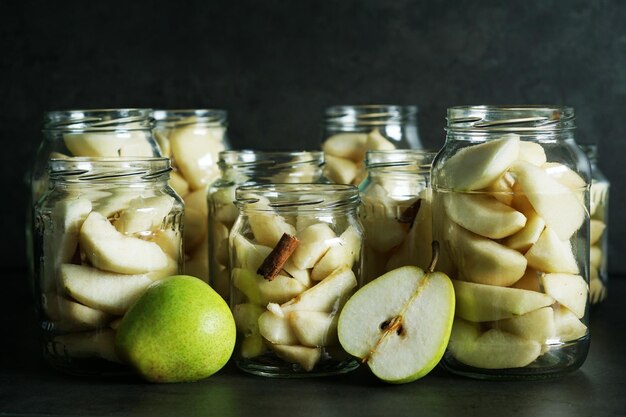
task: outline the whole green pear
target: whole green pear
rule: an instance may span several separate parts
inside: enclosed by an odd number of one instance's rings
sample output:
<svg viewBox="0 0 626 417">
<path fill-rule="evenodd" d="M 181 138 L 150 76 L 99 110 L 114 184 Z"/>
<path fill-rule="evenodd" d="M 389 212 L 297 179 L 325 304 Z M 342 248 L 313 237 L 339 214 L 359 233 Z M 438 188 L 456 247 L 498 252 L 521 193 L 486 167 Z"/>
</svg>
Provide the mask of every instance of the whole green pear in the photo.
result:
<svg viewBox="0 0 626 417">
<path fill-rule="evenodd" d="M 176 382 L 193 381 L 205 378 L 220 370 L 229 359 L 234 348 L 236 333 L 234 318 L 227 304 L 208 284 L 194 277 L 181 275 L 167 278 L 151 285 L 145 292 L 129 309 L 120 323 L 116 337 L 116 351 L 121 358 L 135 368 L 142 377 L 152 382 Z"/>
</svg>

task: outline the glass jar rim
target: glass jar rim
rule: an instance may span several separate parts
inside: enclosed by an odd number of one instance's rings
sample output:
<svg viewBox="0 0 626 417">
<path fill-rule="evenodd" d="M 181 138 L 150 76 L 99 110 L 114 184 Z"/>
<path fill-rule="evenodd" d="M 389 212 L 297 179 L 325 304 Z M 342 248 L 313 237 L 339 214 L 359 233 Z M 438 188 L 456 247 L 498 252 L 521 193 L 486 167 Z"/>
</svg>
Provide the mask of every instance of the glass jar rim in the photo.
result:
<svg viewBox="0 0 626 417">
<path fill-rule="evenodd" d="M 210 126 L 225 126 L 227 123 L 228 114 L 227 110 L 221 109 L 216 109 L 204 108 L 202 109 L 153 109 L 150 114 L 155 120 L 156 126 L 177 127 L 195 124 L 200 124 Z"/>
<path fill-rule="evenodd" d="M 78 109 L 45 111 L 42 131 L 45 131 L 116 131 L 145 130 L 151 130 L 154 125 L 154 121 L 150 115 L 151 109 L 137 108 L 120 108 L 118 109 Z"/>
<path fill-rule="evenodd" d="M 73 157 L 71 158 L 51 158 L 48 162 L 49 177 L 51 181 L 83 182 L 100 182 L 133 178 L 147 181 L 162 178 L 168 180 L 171 169 L 171 159 L 164 157 L 115 157 Z"/>
<path fill-rule="evenodd" d="M 302 165 L 308 165 L 312 164 L 320 166 L 324 166 L 324 155 L 322 151 L 313 150 L 311 151 L 304 150 L 296 151 L 264 151 L 248 149 L 242 150 L 229 150 L 221 151 L 218 156 L 218 166 L 223 170 L 230 169 L 242 169 L 260 167 L 274 168 L 277 169 L 291 167 L 295 168 Z M 302 157 L 307 159 L 294 161 L 293 157 Z"/>
<path fill-rule="evenodd" d="M 511 132 L 529 133 L 536 132 L 542 133 L 553 132 L 558 132 L 575 129 L 575 113 L 574 108 L 568 106 L 550 105 L 467 105 L 465 106 L 455 106 L 447 108 L 447 122 L 446 131 L 453 133 Z"/>
<path fill-rule="evenodd" d="M 373 104 L 365 104 L 361 105 L 333 105 L 324 109 L 324 118 L 326 125 L 378 126 L 396 124 L 402 124 L 408 121 L 415 121 L 418 110 L 418 105 Z"/>
<path fill-rule="evenodd" d="M 401 172 L 408 173 L 412 172 L 415 173 L 430 170 L 433 161 L 438 152 L 437 150 L 429 149 L 397 149 L 393 150 L 368 150 L 366 153 L 365 162 L 367 169 L 389 169 L 390 171 L 396 168 L 400 168 Z"/>
<path fill-rule="evenodd" d="M 300 211 L 322 211 L 343 208 L 355 208 L 360 201 L 358 188 L 352 185 L 338 184 L 308 184 L 274 183 L 276 184 L 255 185 L 238 187 L 235 192 L 235 203 L 240 208 L 247 208 L 251 204 L 258 203 L 263 198 L 270 200 L 267 206 L 252 209 L 256 211 L 288 211 L 296 209 Z"/>
</svg>

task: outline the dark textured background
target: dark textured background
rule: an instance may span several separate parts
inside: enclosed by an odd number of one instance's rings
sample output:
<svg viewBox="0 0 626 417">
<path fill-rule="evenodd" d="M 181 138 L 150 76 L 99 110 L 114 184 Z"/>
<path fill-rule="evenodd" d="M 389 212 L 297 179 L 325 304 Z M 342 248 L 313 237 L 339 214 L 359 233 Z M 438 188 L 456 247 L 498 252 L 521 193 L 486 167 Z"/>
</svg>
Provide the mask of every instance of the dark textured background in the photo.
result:
<svg viewBox="0 0 626 417">
<path fill-rule="evenodd" d="M 39 130 L 42 113 L 48 109 L 115 107 L 222 107 L 230 110 L 230 136 L 234 147 L 280 148 L 315 148 L 319 142 L 321 110 L 331 104 L 380 103 L 419 104 L 419 124 L 424 144 L 438 147 L 442 144 L 445 109 L 452 104 L 547 103 L 572 105 L 578 113 L 578 139 L 600 142 L 601 167 L 612 182 L 610 249 L 610 270 L 616 274 L 626 274 L 624 204 L 624 157 L 626 146 L 626 2 L 575 0 L 509 1 L 356 1 L 213 1 L 107 2 L 5 1 L 0 2 L 0 42 L 2 57 L 0 64 L 0 134 L 4 150 L 2 154 L 3 203 L 1 207 L 3 267 L 17 269 L 25 267 L 23 221 L 26 191 L 21 180 L 40 138 Z"/>
</svg>

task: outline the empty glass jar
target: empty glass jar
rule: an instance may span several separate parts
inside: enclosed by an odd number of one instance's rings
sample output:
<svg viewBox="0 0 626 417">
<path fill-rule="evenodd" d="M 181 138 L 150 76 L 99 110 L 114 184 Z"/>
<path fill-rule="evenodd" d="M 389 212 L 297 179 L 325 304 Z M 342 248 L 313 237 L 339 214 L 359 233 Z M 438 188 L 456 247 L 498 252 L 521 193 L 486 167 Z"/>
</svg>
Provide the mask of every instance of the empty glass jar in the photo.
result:
<svg viewBox="0 0 626 417">
<path fill-rule="evenodd" d="M 539 378 L 559 375 L 577 369 L 585 360 L 589 346 L 588 318 L 589 248 L 589 162 L 574 140 L 574 109 L 565 107 L 521 106 L 468 106 L 448 108 L 446 143 L 433 162 L 432 171 L 434 234 L 442 249 L 438 267 L 453 279 L 456 296 L 455 320 L 448 348 L 443 360 L 444 366 L 453 372 L 479 378 Z"/>
</svg>

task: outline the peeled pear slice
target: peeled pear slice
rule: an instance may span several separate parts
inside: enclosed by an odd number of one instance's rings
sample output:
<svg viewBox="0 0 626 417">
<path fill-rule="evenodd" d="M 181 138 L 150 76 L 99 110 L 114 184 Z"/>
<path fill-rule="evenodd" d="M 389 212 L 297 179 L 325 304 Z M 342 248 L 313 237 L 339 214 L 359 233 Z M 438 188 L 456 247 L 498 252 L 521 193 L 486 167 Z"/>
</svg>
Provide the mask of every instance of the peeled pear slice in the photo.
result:
<svg viewBox="0 0 626 417">
<path fill-rule="evenodd" d="M 170 177 L 169 184 L 179 196 L 183 198 L 189 194 L 190 189 L 189 185 L 185 179 L 183 178 L 181 174 L 176 171 L 170 172 Z"/>
<path fill-rule="evenodd" d="M 321 357 L 321 348 L 316 348 L 301 346 L 294 346 L 274 344 L 270 346 L 277 355 L 279 357 L 287 362 L 294 363 L 300 365 L 306 372 L 311 372 Z"/>
<path fill-rule="evenodd" d="M 337 269 L 327 277 L 314 286 L 308 289 L 293 299 L 285 303 L 281 306 L 282 310 L 286 313 L 294 311 L 315 311 L 331 313 L 338 310 L 339 306 L 357 285 L 357 279 L 353 272 L 350 268 L 344 266 Z"/>
<path fill-rule="evenodd" d="M 366 149 L 373 150 L 392 150 L 396 149 L 396 146 L 382 135 L 378 129 L 373 129 L 367 136 L 366 145 Z"/>
<path fill-rule="evenodd" d="M 93 200 L 93 210 L 108 218 L 114 217 L 115 214 L 127 208 L 132 200 L 137 199 L 137 191 L 134 189 L 119 188 L 121 189 L 112 189 L 108 195 Z"/>
<path fill-rule="evenodd" d="M 92 329 L 104 326 L 112 320 L 113 316 L 100 310 L 97 310 L 54 294 L 47 294 L 45 305 L 45 309 L 48 316 L 55 324 L 55 328 L 64 331 L 70 331 Z"/>
<path fill-rule="evenodd" d="M 151 157 L 155 155 L 155 151 L 148 140 L 147 134 L 143 131 L 132 131 L 120 132 L 84 133 L 65 133 L 63 137 L 65 145 L 74 157 Z"/>
<path fill-rule="evenodd" d="M 512 334 L 496 329 L 491 329 L 483 333 L 480 332 L 479 325 L 456 318 L 453 325 L 448 348 L 450 352 L 458 361 L 470 366 L 485 369 L 498 369 L 523 367 L 534 361 L 541 354 L 541 344 L 533 340 L 528 340 Z"/>
<path fill-rule="evenodd" d="M 262 337 L 258 334 L 253 334 L 255 335 L 245 336 L 241 342 L 240 349 L 240 353 L 243 358 L 251 358 L 259 356 L 265 353 L 266 349 L 265 343 Z"/>
<path fill-rule="evenodd" d="M 586 213 L 585 206 L 571 189 L 553 178 L 542 169 L 527 162 L 518 161 L 511 168 L 515 174 L 517 183 L 535 211 L 558 236 L 562 240 L 568 240 L 580 227 L 584 221 Z"/>
<path fill-rule="evenodd" d="M 363 160 L 365 156 L 367 148 L 366 146 L 368 135 L 363 133 L 342 133 L 331 136 L 323 143 L 322 148 L 325 154 L 325 157 L 331 156 L 344 158 L 356 162 Z"/>
<path fill-rule="evenodd" d="M 525 225 L 521 230 L 505 239 L 502 243 L 509 248 L 514 249 L 523 253 L 527 252 L 533 244 L 535 244 L 541 235 L 545 227 L 545 223 L 541 217 L 532 209 L 528 212 L 526 212 L 527 220 Z"/>
<path fill-rule="evenodd" d="M 568 167 L 562 164 L 554 162 L 544 163 L 541 167 L 547 174 L 558 181 L 562 184 L 573 190 L 580 189 L 586 186 L 585 180 L 572 170 Z"/>
<path fill-rule="evenodd" d="M 287 315 L 291 328 L 299 341 L 301 345 L 312 347 L 319 347 L 336 344 L 338 342 L 337 335 L 337 329 L 338 315 L 323 312 L 307 311 L 294 311 Z"/>
<path fill-rule="evenodd" d="M 111 329 L 102 329 L 94 331 L 79 333 L 73 333 L 54 337 L 54 349 L 58 354 L 75 358 L 84 358 L 95 357 L 104 359 L 109 361 L 121 363 L 115 351 L 115 332 Z"/>
<path fill-rule="evenodd" d="M 456 298 L 456 315 L 463 319 L 474 322 L 494 321 L 522 315 L 538 309 L 552 305 L 555 301 L 551 296 L 538 292 L 521 289 L 480 284 L 476 283 L 452 280 L 454 286 Z"/>
<path fill-rule="evenodd" d="M 551 228 L 546 227 L 538 239 L 526 253 L 525 256 L 528 261 L 528 265 L 539 271 L 548 272 L 558 272 L 575 274 L 580 272 L 569 241 L 561 241 L 556 233 Z"/>
<path fill-rule="evenodd" d="M 182 246 L 182 241 L 181 234 L 177 231 L 170 228 L 157 230 L 153 235 L 152 240 L 154 242 L 162 249 L 165 254 L 174 259 L 178 259 L 179 258 Z"/>
<path fill-rule="evenodd" d="M 282 275 L 287 275 L 298 281 L 307 288 L 311 288 L 310 287 L 315 284 L 311 277 L 311 269 L 301 269 L 296 266 L 290 257 L 283 266 L 283 271 Z"/>
<path fill-rule="evenodd" d="M 234 263 L 233 267 L 238 267 L 256 272 L 265 259 L 271 252 L 272 248 L 266 246 L 254 244 L 240 234 L 232 234 L 230 238 L 233 244 L 234 254 Z"/>
<path fill-rule="evenodd" d="M 123 315 L 131 304 L 142 295 L 145 290 L 154 281 L 145 275 L 127 275 L 102 271 L 91 267 L 69 264 L 62 264 L 59 271 L 61 283 L 66 293 L 79 302 L 91 308 L 115 315 Z"/>
<path fill-rule="evenodd" d="M 442 169 L 437 173 L 439 186 L 453 190 L 477 190 L 488 186 L 499 178 L 511 165 L 518 158 L 520 145 L 519 135 L 507 134 L 500 139 L 462 148 L 442 165 Z"/>
<path fill-rule="evenodd" d="M 556 332 L 554 320 L 554 313 L 552 307 L 544 307 L 520 316 L 502 320 L 494 323 L 493 327 L 518 336 L 524 339 L 536 341 L 541 344 L 545 344 L 548 339 L 553 338 Z"/>
<path fill-rule="evenodd" d="M 546 293 L 552 297 L 562 305 L 566 307 L 575 314 L 577 318 L 582 318 L 584 315 L 588 298 L 588 286 L 583 277 L 579 275 L 565 274 L 545 274 L 542 278 L 542 282 Z"/>
<path fill-rule="evenodd" d="M 215 220 L 221 222 L 227 227 L 231 227 L 237 218 L 239 213 L 238 209 L 233 202 L 236 200 L 235 193 L 236 187 L 232 186 L 219 189 L 215 191 L 210 195 L 211 203 L 211 215 L 215 217 Z"/>
<path fill-rule="evenodd" d="M 275 303 L 283 303 L 288 301 L 305 291 L 306 287 L 298 281 L 292 278 L 281 275 L 277 275 L 274 279 L 270 281 L 265 279 L 261 276 L 249 270 L 238 268 L 232 269 L 233 285 L 243 293 L 247 297 L 250 302 L 261 305 L 265 305 L 270 302 Z"/>
<path fill-rule="evenodd" d="M 269 212 L 253 212 L 248 215 L 248 220 L 256 241 L 260 244 L 274 248 L 284 233 L 294 236 L 296 233 L 295 227 L 285 221 L 283 217 L 277 214 Z"/>
<path fill-rule="evenodd" d="M 53 226 L 51 233 L 46 235 L 52 240 L 48 244 L 53 245 L 57 255 L 56 257 L 58 264 L 68 262 L 73 256 L 76 250 L 80 229 L 83 223 L 93 208 L 90 200 L 79 198 L 75 199 L 59 201 L 54 207 L 51 214 Z"/>
<path fill-rule="evenodd" d="M 178 258 L 175 259 L 168 256 L 166 256 L 167 260 L 167 264 L 164 268 L 157 270 L 151 271 L 144 274 L 153 281 L 157 281 L 170 276 L 177 275 L 180 271 L 179 265 Z"/>
<path fill-rule="evenodd" d="M 258 324 L 259 318 L 266 310 L 265 308 L 256 304 L 246 303 L 236 304 L 233 310 L 233 317 L 234 317 L 237 329 L 245 337 L 259 334 L 259 326 Z"/>
<path fill-rule="evenodd" d="M 311 280 L 319 281 L 325 278 L 337 268 L 343 266 L 347 266 L 351 268 L 358 257 L 361 249 L 361 238 L 353 226 L 349 226 L 341 235 L 338 241 L 333 243 L 330 248 L 315 265 L 311 272 Z"/>
<path fill-rule="evenodd" d="M 338 240 L 334 231 L 325 223 L 317 223 L 310 226 L 298 233 L 299 244 L 291 256 L 294 264 L 300 269 L 313 268 L 331 246 Z"/>
<path fill-rule="evenodd" d="M 192 124 L 179 128 L 173 130 L 169 137 L 172 155 L 176 165 L 190 185 L 193 190 L 201 189 L 212 181 L 217 178 L 218 174 L 217 164 L 219 152 L 225 149 L 222 142 L 213 137 L 211 130 L 205 126 L 200 126 L 196 124 Z"/>
<path fill-rule="evenodd" d="M 482 190 L 493 196 L 494 198 L 503 203 L 510 206 L 512 205 L 513 197 L 514 192 L 512 187 L 515 180 L 510 173 L 506 172 L 505 173 Z"/>
<path fill-rule="evenodd" d="M 521 230 L 526 225 L 526 217 L 521 213 L 492 197 L 484 195 L 476 195 L 465 193 L 445 193 L 443 201 L 446 212 L 451 220 L 468 230 L 482 236 L 494 239 L 500 239 L 511 235 Z"/>
<path fill-rule="evenodd" d="M 183 237 L 185 250 L 188 252 L 201 244 L 206 239 L 207 233 L 207 216 L 200 211 L 190 207 L 186 207 L 184 211 L 184 220 Z"/>
<path fill-rule="evenodd" d="M 160 270 L 166 267 L 168 263 L 166 255 L 156 243 L 147 241 L 134 237 L 122 235 L 109 221 L 99 213 L 94 211 L 89 214 L 83 223 L 80 232 L 80 242 L 81 248 L 92 265 L 102 270 L 127 274 L 139 274 L 151 271 Z"/>
<path fill-rule="evenodd" d="M 478 283 L 491 285 L 508 286 L 513 284 L 523 276 L 527 265 L 526 258 L 518 252 L 489 239 L 479 236 L 453 224 L 448 231 L 448 238 L 453 248 L 453 258 L 459 270 L 467 280 Z"/>
<path fill-rule="evenodd" d="M 191 207 L 201 212 L 206 216 L 208 215 L 207 190 L 206 186 L 187 194 L 184 198 L 185 208 Z"/>
<path fill-rule="evenodd" d="M 175 201 L 173 197 L 166 195 L 165 195 L 144 198 L 140 197 L 130 201 L 128 207 L 120 212 L 120 216 L 115 222 L 116 229 L 122 233 L 127 234 L 131 234 L 152 231 L 160 227 L 164 222 L 169 213 L 171 212 Z"/>
<path fill-rule="evenodd" d="M 518 160 L 525 161 L 530 163 L 536 166 L 541 166 L 546 163 L 547 159 L 545 152 L 543 148 L 540 144 L 533 142 L 521 140 L 520 144 Z"/>
<path fill-rule="evenodd" d="M 600 269 L 602 264 L 602 249 L 595 245 L 590 247 L 590 263 L 591 267 L 596 269 Z"/>
<path fill-rule="evenodd" d="M 258 319 L 258 326 L 260 335 L 270 342 L 276 344 L 293 345 L 298 344 L 298 339 L 292 329 L 287 317 L 282 317 L 278 316 L 272 312 L 267 310 L 261 314 Z"/>
<path fill-rule="evenodd" d="M 590 222 L 590 245 L 594 245 L 599 242 L 606 227 L 605 223 L 599 220 L 591 219 Z"/>
<path fill-rule="evenodd" d="M 587 334 L 587 326 L 580 321 L 570 310 L 563 306 L 556 306 L 554 309 L 555 333 L 555 338 L 562 342 L 566 342 L 579 339 Z"/>
<path fill-rule="evenodd" d="M 333 156 L 329 154 L 325 154 L 325 160 L 324 173 L 327 178 L 333 182 L 341 184 L 351 184 L 356 177 L 359 171 L 359 169 L 356 163 L 349 159 Z"/>
<path fill-rule="evenodd" d="M 539 292 L 543 292 L 541 280 L 542 273 L 540 273 L 533 269 L 529 267 L 521 278 L 510 287 L 515 288 L 522 289 Z"/>
</svg>

